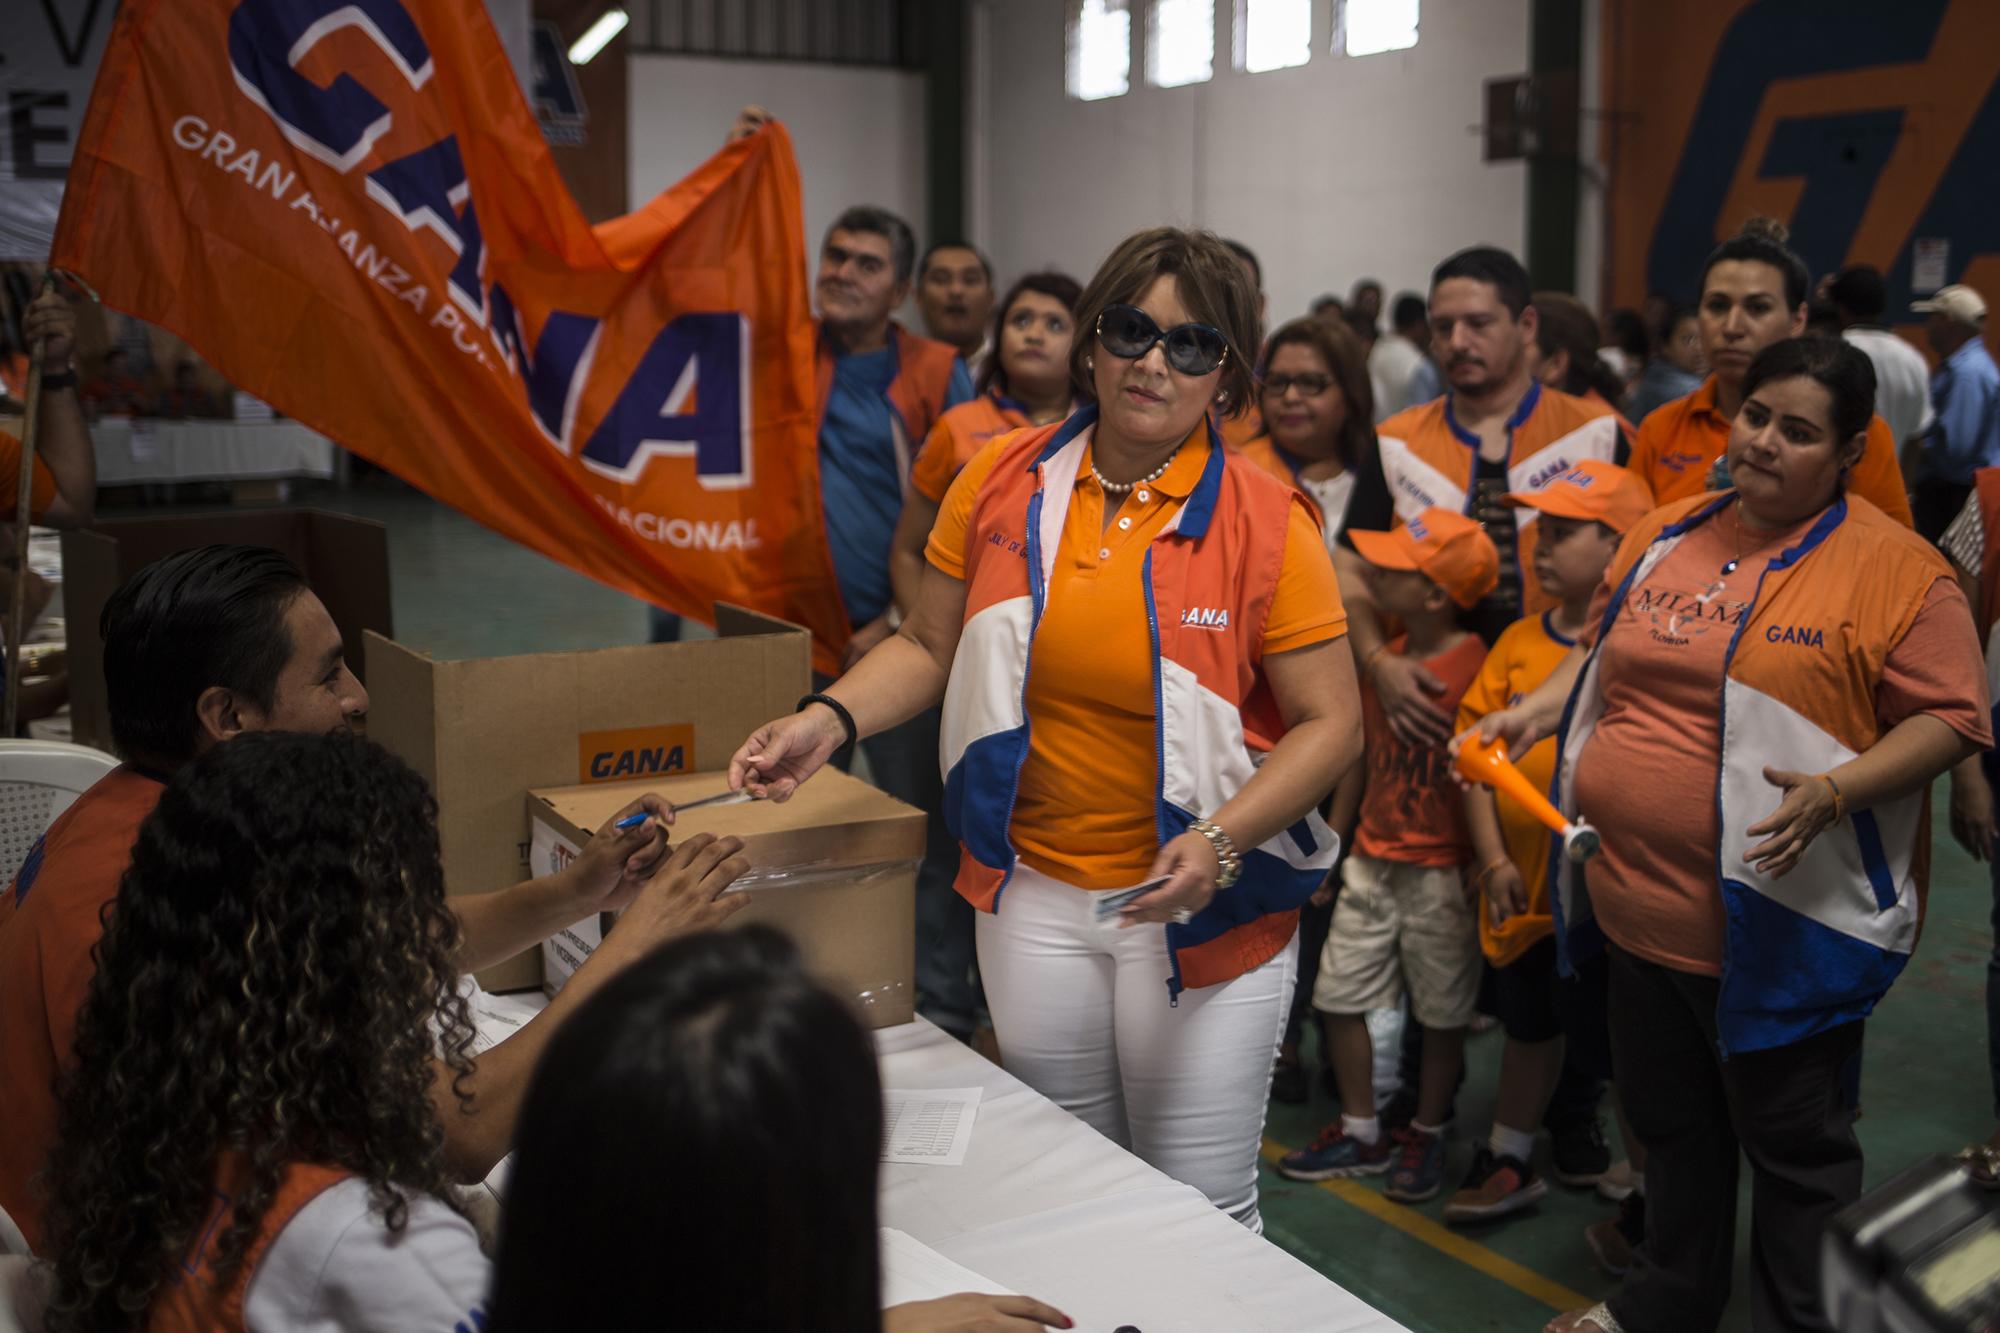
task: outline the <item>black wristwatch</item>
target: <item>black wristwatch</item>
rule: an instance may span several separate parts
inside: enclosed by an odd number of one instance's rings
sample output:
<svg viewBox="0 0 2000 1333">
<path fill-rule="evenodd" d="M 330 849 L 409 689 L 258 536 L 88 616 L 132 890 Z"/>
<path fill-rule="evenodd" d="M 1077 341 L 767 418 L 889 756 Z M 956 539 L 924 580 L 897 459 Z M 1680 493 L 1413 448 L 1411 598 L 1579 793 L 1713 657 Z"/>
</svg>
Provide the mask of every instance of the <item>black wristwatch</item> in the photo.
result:
<svg viewBox="0 0 2000 1333">
<path fill-rule="evenodd" d="M 78 377 L 73 365 L 68 369 L 55 373 L 43 372 L 40 381 L 41 387 L 45 390 L 53 390 L 74 389 L 78 383 Z"/>
<path fill-rule="evenodd" d="M 844 731 L 845 739 L 833 754 L 835 760 L 853 749 L 858 739 L 858 728 L 849 710 L 837 700 L 824 693 L 813 693 L 800 698 L 796 710 L 801 712 L 815 704 L 825 705 L 834 712 Z"/>
</svg>

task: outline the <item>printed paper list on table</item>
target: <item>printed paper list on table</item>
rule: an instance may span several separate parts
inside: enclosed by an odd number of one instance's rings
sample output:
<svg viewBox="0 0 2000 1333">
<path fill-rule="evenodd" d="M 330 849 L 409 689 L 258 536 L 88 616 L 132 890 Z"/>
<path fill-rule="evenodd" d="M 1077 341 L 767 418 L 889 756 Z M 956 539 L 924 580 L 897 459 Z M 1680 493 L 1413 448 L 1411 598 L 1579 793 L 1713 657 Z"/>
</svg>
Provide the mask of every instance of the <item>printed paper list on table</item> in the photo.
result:
<svg viewBox="0 0 2000 1333">
<path fill-rule="evenodd" d="M 980 1087 L 943 1089 L 885 1090 L 885 1138 L 882 1158 L 883 1162 L 940 1165 L 960 1165 L 964 1160 L 982 1091 Z"/>
</svg>

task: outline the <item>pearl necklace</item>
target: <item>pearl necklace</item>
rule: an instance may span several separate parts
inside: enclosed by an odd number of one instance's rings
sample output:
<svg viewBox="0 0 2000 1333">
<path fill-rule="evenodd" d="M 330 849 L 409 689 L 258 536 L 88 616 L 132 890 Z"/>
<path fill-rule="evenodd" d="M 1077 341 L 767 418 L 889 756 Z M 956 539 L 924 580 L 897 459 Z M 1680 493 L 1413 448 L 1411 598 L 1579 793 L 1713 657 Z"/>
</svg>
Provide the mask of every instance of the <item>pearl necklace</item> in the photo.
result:
<svg viewBox="0 0 2000 1333">
<path fill-rule="evenodd" d="M 1138 487 L 1156 482 L 1169 468 L 1177 455 L 1178 444 L 1161 464 L 1145 476 L 1134 481 L 1124 482 L 1113 482 L 1106 478 L 1098 468 L 1093 457 L 1090 468 L 1093 477 L 1105 493 L 1112 496 L 1124 496 Z"/>
</svg>

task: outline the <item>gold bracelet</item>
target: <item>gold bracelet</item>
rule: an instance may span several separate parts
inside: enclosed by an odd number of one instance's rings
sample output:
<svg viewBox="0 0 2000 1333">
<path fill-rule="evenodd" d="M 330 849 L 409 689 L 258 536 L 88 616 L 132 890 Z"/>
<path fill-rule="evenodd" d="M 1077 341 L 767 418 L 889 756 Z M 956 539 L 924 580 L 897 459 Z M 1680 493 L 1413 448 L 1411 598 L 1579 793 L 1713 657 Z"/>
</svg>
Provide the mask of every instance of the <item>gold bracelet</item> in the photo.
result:
<svg viewBox="0 0 2000 1333">
<path fill-rule="evenodd" d="M 1369 678 L 1378 659 L 1388 651 L 1389 644 L 1385 641 L 1368 654 L 1361 665 L 1361 673 L 1364 678 Z"/>
<path fill-rule="evenodd" d="M 1502 857 L 1494 860 L 1476 872 L 1474 879 L 1474 887 L 1483 891 L 1487 883 L 1495 872 L 1499 869 L 1511 865 L 1510 858 Z"/>
<path fill-rule="evenodd" d="M 1833 822 L 1838 823 L 1844 818 L 1844 797 L 1838 785 L 1829 773 L 1821 773 L 1818 777 L 1826 783 L 1834 799 L 1834 818 Z"/>
</svg>

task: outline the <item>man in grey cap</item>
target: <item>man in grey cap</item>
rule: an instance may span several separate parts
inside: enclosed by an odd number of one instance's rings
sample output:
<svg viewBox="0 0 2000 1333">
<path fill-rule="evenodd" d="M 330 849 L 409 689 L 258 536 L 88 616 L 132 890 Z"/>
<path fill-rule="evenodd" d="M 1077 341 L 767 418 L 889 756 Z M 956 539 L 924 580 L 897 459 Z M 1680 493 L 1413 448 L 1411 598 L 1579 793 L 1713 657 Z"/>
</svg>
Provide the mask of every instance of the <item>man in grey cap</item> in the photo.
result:
<svg viewBox="0 0 2000 1333">
<path fill-rule="evenodd" d="M 1976 470 L 2000 464 L 2000 371 L 1984 342 L 1987 306 L 1981 294 L 1969 286 L 1954 284 L 1939 289 L 1932 297 L 1912 303 L 1913 312 L 1929 315 L 1925 334 L 1940 364 L 1930 383 L 1935 422 L 1925 440 L 1919 479 L 1911 498 L 1918 532 L 1936 542 L 1967 500 Z"/>
</svg>

